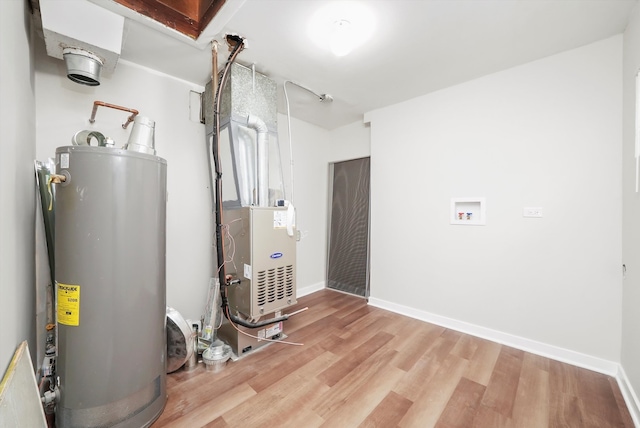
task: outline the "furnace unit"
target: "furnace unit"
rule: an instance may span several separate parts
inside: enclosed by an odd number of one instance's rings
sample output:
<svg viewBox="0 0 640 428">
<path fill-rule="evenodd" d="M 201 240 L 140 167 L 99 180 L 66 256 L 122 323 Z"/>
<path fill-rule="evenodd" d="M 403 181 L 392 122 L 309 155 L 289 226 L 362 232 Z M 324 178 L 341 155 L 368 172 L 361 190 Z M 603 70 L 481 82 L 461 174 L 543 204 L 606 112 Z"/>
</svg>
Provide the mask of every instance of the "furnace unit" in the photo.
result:
<svg viewBox="0 0 640 428">
<path fill-rule="evenodd" d="M 224 211 L 225 224 L 229 224 L 228 231 L 229 238 L 224 250 L 227 255 L 234 254 L 232 263 L 227 264 L 227 273 L 241 282 L 228 287 L 229 301 L 229 310 L 235 311 L 248 319 L 255 321 L 269 314 L 276 314 L 296 303 L 295 271 L 296 251 L 296 241 L 288 235 L 286 227 L 287 209 L 276 207 L 245 207 Z M 269 342 L 249 337 L 236 331 L 233 326 L 225 321 L 219 331 L 219 336 L 227 341 L 236 355 L 240 356 Z M 257 329 L 249 329 L 239 328 L 261 339 L 280 339 L 283 334 L 283 322 Z"/>
</svg>

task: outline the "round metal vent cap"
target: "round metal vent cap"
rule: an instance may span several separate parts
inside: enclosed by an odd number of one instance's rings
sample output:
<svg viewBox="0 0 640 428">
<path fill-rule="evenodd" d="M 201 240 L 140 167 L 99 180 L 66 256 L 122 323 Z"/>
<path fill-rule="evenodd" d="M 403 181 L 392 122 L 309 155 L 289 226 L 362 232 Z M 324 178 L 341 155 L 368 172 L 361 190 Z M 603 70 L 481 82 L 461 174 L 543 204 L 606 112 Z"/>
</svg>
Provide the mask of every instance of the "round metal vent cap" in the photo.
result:
<svg viewBox="0 0 640 428">
<path fill-rule="evenodd" d="M 63 56 L 67 69 L 67 77 L 74 82 L 90 86 L 96 86 L 100 85 L 100 75 L 103 64 L 102 60 L 95 55 L 83 49 L 75 48 L 63 48 Z"/>
</svg>

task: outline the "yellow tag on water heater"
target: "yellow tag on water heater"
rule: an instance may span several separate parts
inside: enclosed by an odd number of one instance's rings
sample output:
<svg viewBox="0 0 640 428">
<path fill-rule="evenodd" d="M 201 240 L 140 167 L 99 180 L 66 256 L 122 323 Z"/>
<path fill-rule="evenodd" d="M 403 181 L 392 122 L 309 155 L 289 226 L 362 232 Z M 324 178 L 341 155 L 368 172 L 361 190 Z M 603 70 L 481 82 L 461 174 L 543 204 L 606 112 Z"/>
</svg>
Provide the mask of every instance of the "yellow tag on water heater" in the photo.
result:
<svg viewBox="0 0 640 428">
<path fill-rule="evenodd" d="M 71 326 L 79 326 L 80 294 L 80 285 L 72 285 L 57 283 L 57 319 L 58 323 Z"/>
</svg>

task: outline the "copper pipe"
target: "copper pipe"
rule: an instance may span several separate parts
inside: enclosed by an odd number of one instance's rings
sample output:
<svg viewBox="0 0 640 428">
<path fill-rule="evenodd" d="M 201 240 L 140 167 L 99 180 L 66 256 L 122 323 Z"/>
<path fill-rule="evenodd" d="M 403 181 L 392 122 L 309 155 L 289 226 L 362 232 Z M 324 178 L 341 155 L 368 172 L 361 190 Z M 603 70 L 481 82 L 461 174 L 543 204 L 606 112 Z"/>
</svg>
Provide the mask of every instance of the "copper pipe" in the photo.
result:
<svg viewBox="0 0 640 428">
<path fill-rule="evenodd" d="M 122 126 L 123 129 L 126 129 L 129 125 L 139 113 L 137 110 L 124 107 L 99 101 L 94 101 L 93 109 L 92 112 L 91 117 L 89 120 L 90 124 L 95 122 L 95 117 L 97 112 L 98 106 L 102 106 L 132 113 L 127 119 L 127 120 Z"/>
<path fill-rule="evenodd" d="M 66 182 L 67 177 L 65 175 L 57 174 L 51 174 L 50 177 L 50 183 L 59 184 L 63 182 Z"/>
</svg>

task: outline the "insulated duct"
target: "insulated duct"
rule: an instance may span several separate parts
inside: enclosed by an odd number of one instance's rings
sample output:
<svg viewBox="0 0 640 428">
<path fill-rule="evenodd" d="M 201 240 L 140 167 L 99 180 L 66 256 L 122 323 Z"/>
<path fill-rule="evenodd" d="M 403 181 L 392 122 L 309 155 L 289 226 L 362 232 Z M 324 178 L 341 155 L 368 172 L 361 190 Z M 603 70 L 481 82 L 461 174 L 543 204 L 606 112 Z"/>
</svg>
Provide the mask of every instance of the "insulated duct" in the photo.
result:
<svg viewBox="0 0 640 428">
<path fill-rule="evenodd" d="M 221 167 L 224 173 L 223 196 L 224 209 L 251 206 L 273 206 L 276 200 L 285 199 L 284 186 L 277 129 L 277 85 L 275 81 L 256 71 L 254 67 L 248 67 L 234 63 L 227 68 L 226 84 L 219 89 L 220 93 L 218 110 L 220 133 L 218 137 Z M 213 79 L 207 86 L 205 92 L 205 123 L 208 135 L 216 135 L 213 129 L 214 115 L 211 107 L 213 98 Z M 249 124 L 249 115 L 260 120 L 260 132 L 255 128 L 256 124 Z M 260 167 L 257 162 L 263 162 Z M 258 177 L 263 172 L 262 178 Z"/>
</svg>

